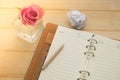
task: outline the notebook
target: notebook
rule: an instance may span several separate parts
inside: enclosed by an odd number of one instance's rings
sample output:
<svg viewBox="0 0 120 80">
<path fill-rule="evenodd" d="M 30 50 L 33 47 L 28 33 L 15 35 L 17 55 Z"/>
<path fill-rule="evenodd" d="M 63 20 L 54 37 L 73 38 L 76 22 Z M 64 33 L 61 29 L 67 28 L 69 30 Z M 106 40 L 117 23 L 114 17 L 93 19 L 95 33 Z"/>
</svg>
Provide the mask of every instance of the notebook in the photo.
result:
<svg viewBox="0 0 120 80">
<path fill-rule="evenodd" d="M 38 80 L 120 80 L 120 41 L 115 40 L 99 35 L 83 31 L 76 30 L 64 27 L 65 26 L 58 26 L 52 43 L 46 59 L 45 62 L 52 56 L 55 50 L 56 49 L 62 44 L 64 43 L 64 47 L 51 63 L 49 64 L 45 70 L 42 70 Z"/>
</svg>

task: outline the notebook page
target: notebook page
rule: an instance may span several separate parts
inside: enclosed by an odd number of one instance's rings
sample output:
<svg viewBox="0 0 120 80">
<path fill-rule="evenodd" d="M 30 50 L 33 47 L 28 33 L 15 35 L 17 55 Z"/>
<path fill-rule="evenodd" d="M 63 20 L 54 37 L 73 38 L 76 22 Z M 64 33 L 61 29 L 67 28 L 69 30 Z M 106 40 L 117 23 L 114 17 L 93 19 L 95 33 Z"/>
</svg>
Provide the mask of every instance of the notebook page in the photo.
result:
<svg viewBox="0 0 120 80">
<path fill-rule="evenodd" d="M 109 47 L 110 46 L 116 49 L 116 48 L 120 48 L 120 41 L 119 41 L 105 37 L 105 36 L 95 34 L 97 36 L 95 36 L 97 41 L 100 43 L 105 45 Z M 76 33 L 77 37 L 83 38 L 85 40 L 89 38 L 90 38 L 91 34 L 93 34 L 95 33 L 91 33 L 83 31 L 80 31 Z"/>
<path fill-rule="evenodd" d="M 95 56 L 92 61 L 91 61 L 89 65 L 89 70 L 87 71 L 89 71 L 91 75 L 89 79 L 92 80 L 120 80 L 120 41 L 117 41 L 100 35 L 95 35 L 95 39 L 99 42 L 98 43 L 96 46 L 96 50 L 94 54 L 95 54 Z M 88 36 L 84 36 L 85 39 L 87 39 L 86 37 Z M 86 35 L 88 35 L 87 33 Z"/>
<path fill-rule="evenodd" d="M 40 75 L 39 80 L 74 80 L 78 78 L 79 76 L 79 70 L 82 68 L 85 61 L 85 55 L 83 54 L 85 50 L 85 46 L 87 41 L 83 40 L 85 39 L 81 39 L 77 37 L 76 36 L 76 31 L 69 29 L 71 30 L 66 31 L 66 27 L 65 29 L 61 27 L 58 27 L 58 28 L 54 37 L 54 39 L 51 46 L 49 51 L 48 56 L 53 53 L 56 48 L 57 47 L 62 43 L 60 42 L 64 43 L 64 48 L 62 50 L 49 65 L 46 69 L 42 71 Z"/>
<path fill-rule="evenodd" d="M 98 43 L 96 46 L 95 56 L 93 61 L 90 62 L 89 70 L 91 73 L 90 80 L 120 80 L 120 49 L 115 49 L 111 47 L 105 46 L 102 44 Z"/>
<path fill-rule="evenodd" d="M 92 72 L 91 73 L 90 80 L 120 80 L 120 66 L 119 68 L 120 64 L 120 41 L 117 41 L 100 35 L 95 35 L 95 39 L 97 40 L 98 44 L 96 46 L 97 50 L 95 52 L 95 58 L 92 59 L 94 60 L 90 62 L 89 67 L 90 67 L 88 71 Z M 81 37 L 85 39 L 87 39 L 87 38 L 89 35 L 90 34 L 83 31 L 82 33 L 82 31 L 78 34 L 82 36 L 80 36 Z M 83 36 L 81 35 L 85 35 Z"/>
<path fill-rule="evenodd" d="M 39 80 L 76 80 L 80 75 L 78 71 L 82 70 L 86 57 L 84 54 L 84 53 L 86 50 L 85 46 L 88 45 L 87 39 L 88 39 L 91 37 L 92 33 L 88 33 L 88 32 L 74 30 L 63 27 L 59 27 L 56 32 L 54 39 L 51 46 L 46 60 L 49 58 L 61 43 L 64 43 L 65 45 L 63 49 L 52 62 L 46 69 L 42 71 L 40 75 Z M 116 46 L 118 46 L 120 42 L 118 41 L 113 40 L 102 36 L 96 35 L 98 36 L 95 36 L 98 42 L 98 43 L 96 46 L 97 50 L 95 52 L 95 58 L 92 58 L 94 59 L 90 61 L 89 70 L 91 74 L 90 79 L 91 80 L 119 80 L 120 78 L 118 75 L 120 75 L 119 67 L 120 65 L 120 48 Z"/>
</svg>

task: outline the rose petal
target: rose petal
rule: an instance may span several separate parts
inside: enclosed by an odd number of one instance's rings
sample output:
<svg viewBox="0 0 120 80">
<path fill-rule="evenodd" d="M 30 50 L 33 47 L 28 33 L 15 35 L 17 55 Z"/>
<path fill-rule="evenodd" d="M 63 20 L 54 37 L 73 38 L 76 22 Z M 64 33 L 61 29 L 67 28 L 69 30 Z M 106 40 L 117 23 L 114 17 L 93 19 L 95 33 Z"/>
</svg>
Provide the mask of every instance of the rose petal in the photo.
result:
<svg viewBox="0 0 120 80">
<path fill-rule="evenodd" d="M 33 23 L 33 20 L 29 19 L 27 16 L 27 12 L 28 8 L 24 9 L 20 12 L 22 13 L 20 18 L 21 18 L 22 23 L 26 25 L 29 24 L 29 25 L 33 25 L 34 22 L 35 24 L 35 19 Z M 28 19 L 27 20 L 27 18 L 28 18 Z"/>
<path fill-rule="evenodd" d="M 28 9 L 27 12 L 27 17 L 31 19 L 39 19 L 38 15 L 40 14 L 36 13 L 38 12 L 32 9 Z M 31 15 L 32 12 L 36 14 L 36 16 Z"/>
<path fill-rule="evenodd" d="M 31 7 L 33 11 L 35 11 L 37 15 L 36 18 L 39 19 L 40 19 L 40 18 L 39 14 L 40 16 L 39 9 L 38 8 L 32 7 Z"/>
<path fill-rule="evenodd" d="M 40 18 L 42 18 L 44 14 L 44 11 L 41 7 L 39 11 L 40 15 Z"/>
<path fill-rule="evenodd" d="M 25 14 L 24 17 L 24 18 L 26 22 L 26 24 L 33 25 L 36 23 L 36 19 L 32 19 L 32 20 L 28 18 L 27 19 Z"/>
<path fill-rule="evenodd" d="M 39 19 L 43 17 L 44 13 L 44 10 L 38 6 L 36 5 L 31 5 L 31 6 L 24 8 L 21 10 L 20 18 L 23 24 L 28 25 L 26 24 L 31 25 L 35 25 L 38 21 Z"/>
<path fill-rule="evenodd" d="M 33 26 L 36 24 L 36 20 L 30 20 L 26 18 L 26 23 Z"/>
<path fill-rule="evenodd" d="M 32 22 L 30 21 L 34 22 L 30 24 L 36 23 L 37 19 L 38 20 L 37 18 L 30 15 L 28 10 L 27 12 L 26 10 L 26 15 L 25 16 L 27 20 L 27 21 Z"/>
<path fill-rule="evenodd" d="M 28 8 L 25 8 L 21 10 L 20 18 L 23 24 L 25 24 L 26 23 L 24 18 L 23 17 L 23 16 Z"/>
<path fill-rule="evenodd" d="M 22 17 L 23 20 L 25 25 L 26 25 L 26 21 L 25 12 Z"/>
<path fill-rule="evenodd" d="M 39 19 L 43 17 L 44 13 L 44 10 L 38 6 L 33 4 L 33 5 L 30 6 L 35 10 L 36 10 L 39 15 Z"/>
</svg>

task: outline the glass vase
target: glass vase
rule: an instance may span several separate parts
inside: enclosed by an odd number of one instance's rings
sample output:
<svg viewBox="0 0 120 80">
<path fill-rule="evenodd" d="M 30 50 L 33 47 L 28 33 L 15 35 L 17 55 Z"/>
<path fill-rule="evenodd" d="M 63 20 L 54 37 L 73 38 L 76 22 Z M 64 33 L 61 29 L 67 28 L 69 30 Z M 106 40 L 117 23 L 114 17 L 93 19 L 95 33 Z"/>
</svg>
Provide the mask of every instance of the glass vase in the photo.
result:
<svg viewBox="0 0 120 80">
<path fill-rule="evenodd" d="M 18 18 L 15 22 L 15 24 L 17 27 L 16 26 L 17 30 L 17 36 L 18 36 L 23 39 L 29 42 L 34 43 L 40 36 L 44 28 L 43 24 L 43 20 L 41 20 L 43 19 L 39 20 L 38 24 L 34 25 L 36 26 L 26 25 L 22 24 L 22 23 Z"/>
</svg>

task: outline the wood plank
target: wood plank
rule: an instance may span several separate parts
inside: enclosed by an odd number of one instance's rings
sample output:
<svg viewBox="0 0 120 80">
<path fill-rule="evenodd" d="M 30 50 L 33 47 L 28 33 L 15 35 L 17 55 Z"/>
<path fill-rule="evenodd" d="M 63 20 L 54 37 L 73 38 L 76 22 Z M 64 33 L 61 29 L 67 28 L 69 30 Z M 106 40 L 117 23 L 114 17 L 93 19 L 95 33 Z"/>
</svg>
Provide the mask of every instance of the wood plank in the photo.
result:
<svg viewBox="0 0 120 80">
<path fill-rule="evenodd" d="M 6 7 L 10 8 L 11 6 L 11 8 L 18 7 L 22 7 L 28 5 L 32 3 L 36 3 L 45 8 L 46 9 L 73 9 L 88 10 L 120 10 L 120 6 L 119 3 L 120 5 L 120 0 L 76 0 L 78 1 L 72 0 L 51 0 L 53 1 L 47 0 L 25 0 L 27 1 L 21 0 L 9 0 L 11 1 L 7 0 L 1 0 L 0 7 Z M 12 2 L 12 6 L 11 4 Z"/>
<path fill-rule="evenodd" d="M 18 37 L 15 29 L 0 29 L 0 50 L 5 51 L 24 51 L 29 52 L 27 51 L 31 52 L 29 51 L 35 51 L 35 49 L 39 40 L 38 40 L 34 43 L 30 43 Z"/>
<path fill-rule="evenodd" d="M 120 22 L 120 11 L 80 11 L 80 12 L 85 14 L 87 16 L 87 20 L 86 27 L 82 30 L 120 30 L 120 26 L 119 28 Z M 56 10 L 46 10 L 45 13 L 44 20 L 43 18 L 44 22 L 44 26 L 47 23 L 51 22 L 52 23 L 59 24 L 57 25 L 62 25 L 72 28 L 68 20 L 67 15 L 68 10 L 60 10 L 62 11 Z M 1 21 L 0 25 L 0 29 L 3 28 L 3 29 L 8 28 L 15 28 L 15 25 L 13 23 L 14 20 L 18 14 L 18 10 L 14 9 L 0 9 L 0 18 L 1 16 L 0 23 Z"/>
<path fill-rule="evenodd" d="M 25 80 L 23 78 L 11 77 L 6 77 L 8 78 L 4 77 L 0 77 L 0 80 Z"/>
<path fill-rule="evenodd" d="M 17 18 L 19 10 L 18 12 L 18 9 L 0 9 L 0 29 L 1 27 L 5 28 L 6 27 L 10 28 L 13 27 L 11 28 L 15 27 L 13 25 L 14 20 Z"/>
<path fill-rule="evenodd" d="M 3 7 L 12 8 L 21 7 L 32 4 L 33 3 L 37 3 L 35 4 L 39 3 L 39 0 L 4 0 L 0 0 L 1 1 L 0 6 L 0 7 L 5 8 Z M 11 4 L 12 4 L 12 5 L 11 6 Z"/>
<path fill-rule="evenodd" d="M 120 10 L 120 6 L 119 3 L 120 5 L 120 0 L 81 0 L 77 1 L 73 0 L 57 0 L 59 1 L 55 0 L 50 1 L 48 0 L 40 0 L 40 6 L 41 4 L 44 8 L 45 6 L 45 9 L 73 9 L 88 10 Z"/>
<path fill-rule="evenodd" d="M 17 51 L 0 51 L 0 60 L 1 58 L 0 63 L 0 80 L 1 80 L 1 77 L 9 77 L 13 78 L 11 77 L 15 78 L 13 77 L 19 78 L 23 78 L 25 75 L 28 67 L 30 63 L 33 56 L 33 52 L 29 52 L 19 51 L 15 52 Z"/>
<path fill-rule="evenodd" d="M 87 22 L 85 28 L 82 30 L 120 30 L 120 13 L 119 11 L 115 12 L 111 11 L 80 11 L 80 12 L 85 14 L 87 17 Z M 54 12 L 54 10 L 50 11 L 52 10 L 47 10 L 45 15 L 44 18 L 44 22 L 45 24 L 50 22 L 53 23 L 60 25 L 62 25 L 72 28 L 70 24 L 69 23 L 67 16 L 67 12 L 69 11 L 59 11 L 55 10 Z"/>
</svg>

